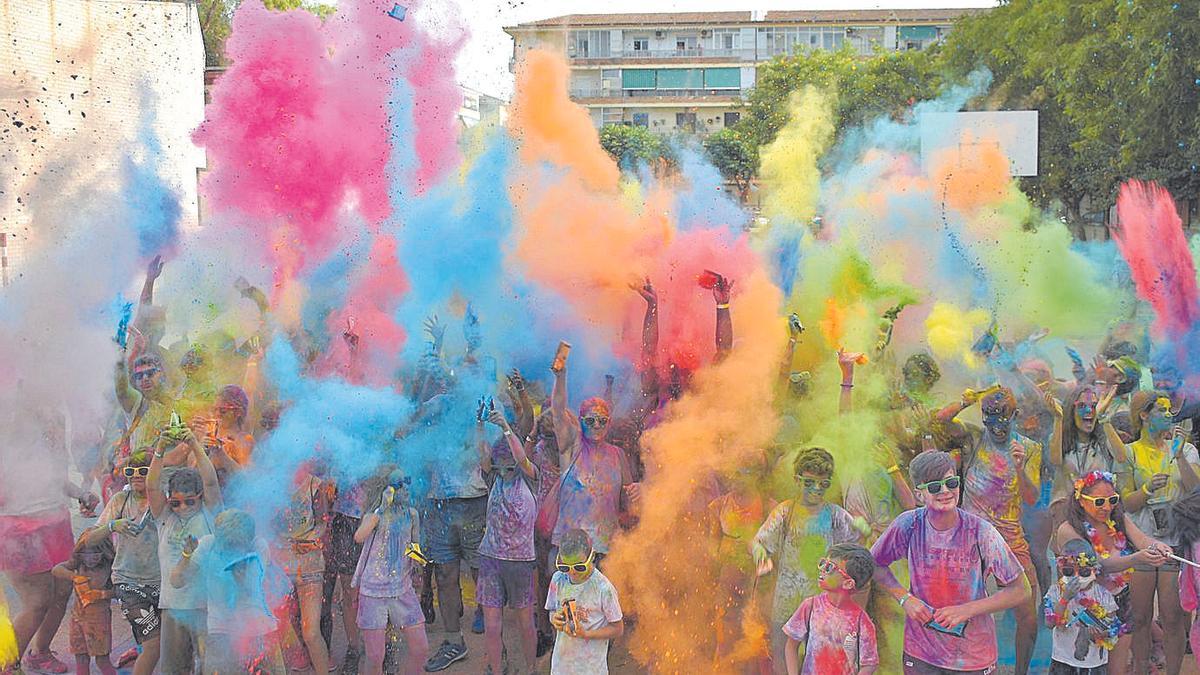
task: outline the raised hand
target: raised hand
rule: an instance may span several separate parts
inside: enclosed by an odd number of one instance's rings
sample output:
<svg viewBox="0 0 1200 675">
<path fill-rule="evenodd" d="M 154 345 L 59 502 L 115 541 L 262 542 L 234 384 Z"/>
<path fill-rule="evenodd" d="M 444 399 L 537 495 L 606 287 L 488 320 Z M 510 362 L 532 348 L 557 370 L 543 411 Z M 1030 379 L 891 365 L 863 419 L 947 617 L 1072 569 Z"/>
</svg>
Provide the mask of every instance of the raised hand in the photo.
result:
<svg viewBox="0 0 1200 675">
<path fill-rule="evenodd" d="M 642 282 L 630 282 L 629 287 L 636 292 L 650 305 L 656 304 L 657 298 L 656 292 L 651 283 L 650 279 L 647 276 Z"/>
<path fill-rule="evenodd" d="M 148 264 L 146 273 L 148 281 L 152 281 L 157 280 L 163 271 L 164 263 L 161 255 L 156 255 Z"/>
<path fill-rule="evenodd" d="M 732 289 L 735 282 L 721 275 L 717 275 L 717 280 L 712 289 L 715 302 L 719 305 L 727 305 L 730 301 Z"/>
</svg>

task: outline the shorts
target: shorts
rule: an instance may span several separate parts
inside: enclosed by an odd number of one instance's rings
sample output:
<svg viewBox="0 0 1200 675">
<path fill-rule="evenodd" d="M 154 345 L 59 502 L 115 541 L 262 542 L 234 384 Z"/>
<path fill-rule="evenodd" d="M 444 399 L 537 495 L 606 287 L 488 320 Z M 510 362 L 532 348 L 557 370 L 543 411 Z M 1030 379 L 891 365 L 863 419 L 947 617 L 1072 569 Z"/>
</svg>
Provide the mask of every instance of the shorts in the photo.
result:
<svg viewBox="0 0 1200 675">
<path fill-rule="evenodd" d="M 98 601 L 85 608 L 76 603 L 72 608 L 69 627 L 69 646 L 72 654 L 96 657 L 110 655 L 112 647 L 112 628 L 111 624 L 112 614 L 110 601 Z"/>
<path fill-rule="evenodd" d="M 510 561 L 481 556 L 476 591 L 476 599 L 478 604 L 484 607 L 519 609 L 532 606 L 535 600 L 534 585 L 536 561 Z"/>
<path fill-rule="evenodd" d="M 996 665 L 994 664 L 984 669 L 974 670 L 954 670 L 934 665 L 915 658 L 905 653 L 902 657 L 904 675 L 989 675 L 996 672 Z"/>
<path fill-rule="evenodd" d="M 289 546 L 274 548 L 274 555 L 275 561 L 295 587 L 313 583 L 324 584 L 325 560 L 322 550 L 316 549 L 303 553 L 297 553 Z"/>
<path fill-rule="evenodd" d="M 390 622 L 394 628 L 401 629 L 424 624 L 424 615 L 416 595 L 412 588 L 408 586 L 399 597 L 379 598 L 360 594 L 358 607 L 357 624 L 360 630 L 384 630 Z"/>
<path fill-rule="evenodd" d="M 444 564 L 460 560 L 466 562 L 469 567 L 479 569 L 478 549 L 483 537 L 486 519 L 487 496 L 462 499 L 429 500 L 426 512 L 422 520 L 424 544 L 424 552 L 435 564 Z"/>
<path fill-rule="evenodd" d="M 63 509 L 42 512 L 37 514 L 16 516 L 0 516 L 0 571 L 23 575 L 31 575 L 50 571 L 57 564 L 65 561 L 71 557 L 75 543 L 69 513 Z"/>
<path fill-rule="evenodd" d="M 341 575 L 352 575 L 356 572 L 357 563 L 363 547 L 354 541 L 354 535 L 362 519 L 335 512 L 332 516 L 328 533 L 328 544 L 325 549 L 326 570 Z"/>
<path fill-rule="evenodd" d="M 120 602 L 123 615 L 131 627 L 133 636 L 137 644 L 141 645 L 149 640 L 158 639 L 161 628 L 160 611 L 158 607 L 159 597 L 159 586 L 127 583 L 116 583 L 115 588 L 115 596 Z"/>
<path fill-rule="evenodd" d="M 1078 667 L 1051 660 L 1049 671 L 1049 675 L 1107 675 L 1107 664 L 1101 665 L 1096 667 L 1088 668 Z"/>
<path fill-rule="evenodd" d="M 287 675 L 278 641 L 273 634 L 265 636 L 234 636 L 227 634 L 209 633 L 204 668 L 205 675 L 244 675 L 248 673 L 259 675 Z"/>
<path fill-rule="evenodd" d="M 162 623 L 159 667 L 162 675 L 173 675 L 177 673 L 190 673 L 194 671 L 194 663 L 197 656 L 204 657 L 204 641 L 207 630 L 207 612 L 202 609 L 168 609 L 160 609 Z"/>
</svg>

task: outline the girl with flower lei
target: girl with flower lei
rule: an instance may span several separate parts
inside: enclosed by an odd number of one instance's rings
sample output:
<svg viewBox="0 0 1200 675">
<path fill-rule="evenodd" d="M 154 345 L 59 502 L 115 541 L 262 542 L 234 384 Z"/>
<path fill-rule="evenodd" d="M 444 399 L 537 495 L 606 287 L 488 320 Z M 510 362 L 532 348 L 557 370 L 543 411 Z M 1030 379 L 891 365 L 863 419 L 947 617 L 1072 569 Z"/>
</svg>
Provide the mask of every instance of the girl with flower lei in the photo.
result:
<svg viewBox="0 0 1200 675">
<path fill-rule="evenodd" d="M 1115 597 L 1118 607 L 1117 617 L 1124 628 L 1124 634 L 1118 636 L 1112 648 L 1108 672 L 1118 675 L 1127 674 L 1131 644 L 1130 631 L 1134 628 L 1131 621 L 1129 584 L 1131 568 L 1136 564 L 1159 566 L 1168 559 L 1169 548 L 1148 536 L 1134 524 L 1124 511 L 1113 473 L 1093 471 L 1074 481 L 1073 497 L 1068 504 L 1066 520 L 1059 528 L 1055 538 L 1055 549 L 1061 551 L 1068 542 L 1081 539 L 1087 541 L 1097 556 L 1102 573 L 1098 583 Z"/>
<path fill-rule="evenodd" d="M 1089 543 L 1076 539 L 1067 542 L 1057 562 L 1058 580 L 1047 592 L 1043 604 L 1046 625 L 1052 628 L 1052 651 L 1051 674 L 1089 673 L 1103 670 L 1109 661 L 1109 654 L 1118 644 L 1121 636 L 1127 632 L 1126 624 L 1120 619 L 1117 600 L 1103 585 L 1096 582 L 1101 573 L 1100 559 Z"/>
</svg>

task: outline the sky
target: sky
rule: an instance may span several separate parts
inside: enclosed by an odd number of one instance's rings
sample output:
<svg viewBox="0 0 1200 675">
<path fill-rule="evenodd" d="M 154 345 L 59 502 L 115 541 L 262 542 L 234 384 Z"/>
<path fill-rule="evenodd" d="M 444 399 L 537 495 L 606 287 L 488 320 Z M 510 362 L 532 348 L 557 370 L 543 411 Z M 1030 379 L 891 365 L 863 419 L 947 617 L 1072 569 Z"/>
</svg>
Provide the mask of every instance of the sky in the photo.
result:
<svg viewBox="0 0 1200 675">
<path fill-rule="evenodd" d="M 457 77 L 460 83 L 478 91 L 507 99 L 512 94 L 513 78 L 507 67 L 513 51 L 511 38 L 503 31 L 503 27 L 566 14 L 640 12 L 719 11 L 831 9 L 888 9 L 942 7 L 991 7 L 999 4 L 994 0 L 866 0 L 861 2 L 829 0 L 690 0 L 647 2 L 643 0 L 610 0 L 586 2 L 582 0 L 447 0 L 436 8 L 424 13 L 417 19 L 436 30 L 455 24 L 450 17 L 465 21 L 470 36 L 456 63 Z"/>
</svg>

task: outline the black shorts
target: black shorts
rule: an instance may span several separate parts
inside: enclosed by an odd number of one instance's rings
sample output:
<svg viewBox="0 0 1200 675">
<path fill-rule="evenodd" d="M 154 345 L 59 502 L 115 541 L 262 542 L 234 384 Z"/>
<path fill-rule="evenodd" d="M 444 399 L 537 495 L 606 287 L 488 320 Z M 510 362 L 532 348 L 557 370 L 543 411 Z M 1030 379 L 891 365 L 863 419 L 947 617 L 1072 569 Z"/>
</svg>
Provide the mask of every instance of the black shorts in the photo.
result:
<svg viewBox="0 0 1200 675">
<path fill-rule="evenodd" d="M 160 633 L 161 625 L 160 611 L 158 607 L 159 599 L 159 586 L 124 583 L 116 583 L 115 588 L 115 597 L 119 600 L 124 618 L 129 622 L 135 642 L 140 645 L 146 641 L 158 638 Z"/>
<path fill-rule="evenodd" d="M 328 544 L 324 549 L 326 561 L 326 571 L 342 575 L 351 575 L 355 573 L 362 546 L 354 541 L 354 535 L 362 519 L 335 512 L 332 517 L 328 531 Z"/>
</svg>

